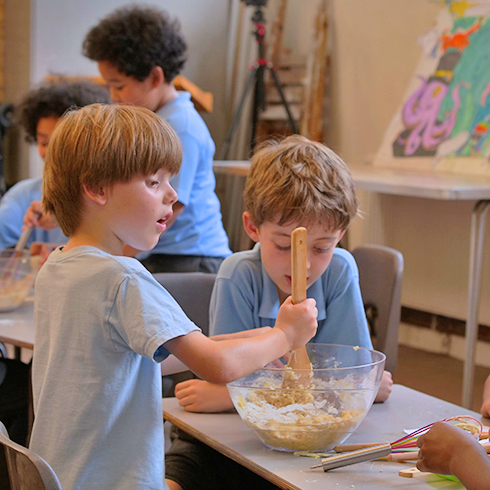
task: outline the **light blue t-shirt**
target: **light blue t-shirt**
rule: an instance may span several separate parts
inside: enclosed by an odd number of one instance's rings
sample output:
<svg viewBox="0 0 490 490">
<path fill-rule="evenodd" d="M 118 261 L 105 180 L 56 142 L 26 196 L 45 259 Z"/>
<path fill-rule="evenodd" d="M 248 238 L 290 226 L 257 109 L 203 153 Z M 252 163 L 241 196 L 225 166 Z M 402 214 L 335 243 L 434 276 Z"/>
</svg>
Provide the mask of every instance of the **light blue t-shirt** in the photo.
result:
<svg viewBox="0 0 490 490">
<path fill-rule="evenodd" d="M 109 255 L 93 247 L 81 246 L 66 252 L 56 248 L 41 269 L 35 285 L 35 343 L 33 361 L 33 387 L 35 418 L 30 446 L 52 466 L 65 490 L 96 489 L 143 490 L 167 488 L 164 479 L 164 441 L 161 399 L 162 388 L 159 362 L 169 355 L 163 344 L 169 340 L 198 329 L 186 316 L 171 296 L 136 259 Z"/>
<path fill-rule="evenodd" d="M 42 184 L 41 178 L 23 180 L 16 184 L 7 191 L 0 201 L 0 248 L 14 247 L 18 241 L 22 233 L 23 219 L 26 212 L 29 208 L 32 201 L 36 201 L 41 200 Z M 66 243 L 67 239 L 59 227 L 48 231 L 39 228 L 32 231 L 28 245 L 35 241 L 49 243 Z"/>
<path fill-rule="evenodd" d="M 219 200 L 215 192 L 216 180 L 212 169 L 215 146 L 208 129 L 203 120 L 194 107 L 188 92 L 179 92 L 179 96 L 162 107 L 157 113 L 163 119 L 170 124 L 179 138 L 183 152 L 183 159 L 180 172 L 169 181 L 178 194 L 178 201 L 184 204 L 184 210 L 171 227 L 164 233 L 151 253 L 178 255 L 193 255 L 213 257 L 228 257 L 231 253 L 228 244 L 228 238 L 223 226 Z"/>
<path fill-rule="evenodd" d="M 259 242 L 252 250 L 236 253 L 226 259 L 220 267 L 212 293 L 210 309 L 210 335 L 230 333 L 266 326 L 274 327 L 280 305 L 277 288 L 265 270 L 261 261 Z M 310 342 L 350 345 L 372 348 L 367 322 L 359 285 L 358 268 L 350 252 L 336 247 L 329 265 L 322 276 L 307 289 L 307 297 L 316 299 L 318 312 L 318 327 L 316 335 Z"/>
</svg>

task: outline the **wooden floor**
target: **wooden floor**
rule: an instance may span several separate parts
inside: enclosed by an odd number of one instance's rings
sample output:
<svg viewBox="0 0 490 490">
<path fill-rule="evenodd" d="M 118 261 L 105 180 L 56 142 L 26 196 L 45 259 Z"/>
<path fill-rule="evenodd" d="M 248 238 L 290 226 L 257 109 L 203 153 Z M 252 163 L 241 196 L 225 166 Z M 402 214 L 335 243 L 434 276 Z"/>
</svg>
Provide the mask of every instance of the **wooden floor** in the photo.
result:
<svg viewBox="0 0 490 490">
<path fill-rule="evenodd" d="M 404 346 L 399 346 L 399 352 L 398 365 L 393 377 L 395 382 L 461 406 L 462 396 L 463 362 L 445 355 L 434 354 Z M 476 367 L 472 410 L 479 412 L 482 401 L 483 385 L 490 372 L 490 368 Z"/>
</svg>

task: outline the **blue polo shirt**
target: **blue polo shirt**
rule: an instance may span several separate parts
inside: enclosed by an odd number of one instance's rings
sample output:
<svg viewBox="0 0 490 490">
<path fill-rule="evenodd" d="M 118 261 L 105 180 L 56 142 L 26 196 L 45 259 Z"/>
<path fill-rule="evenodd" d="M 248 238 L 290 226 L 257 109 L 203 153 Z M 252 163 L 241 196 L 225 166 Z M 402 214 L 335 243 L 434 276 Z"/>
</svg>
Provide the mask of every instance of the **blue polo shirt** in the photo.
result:
<svg viewBox="0 0 490 490">
<path fill-rule="evenodd" d="M 0 249 L 10 247 L 14 247 L 18 241 L 22 233 L 23 219 L 26 212 L 29 208 L 32 201 L 36 201 L 41 200 L 42 186 L 42 178 L 36 178 L 23 180 L 10 188 L 2 198 L 0 202 Z M 67 239 L 59 228 L 47 231 L 39 228 L 33 230 L 29 240 L 28 245 L 35 241 L 49 243 L 66 243 Z"/>
<path fill-rule="evenodd" d="M 184 210 L 171 227 L 164 233 L 151 253 L 179 255 L 195 255 L 213 257 L 228 257 L 231 253 L 228 244 L 228 238 L 223 226 L 219 200 L 215 192 L 216 180 L 212 169 L 215 146 L 207 127 L 203 120 L 194 107 L 188 92 L 179 92 L 179 96 L 162 107 L 157 113 L 163 119 L 174 129 L 182 145 L 183 159 L 180 172 L 169 181 L 178 194 L 178 201 L 184 204 Z"/>
<path fill-rule="evenodd" d="M 210 314 L 210 335 L 230 333 L 266 326 L 274 327 L 280 305 L 277 288 L 265 270 L 261 261 L 259 242 L 252 250 L 233 254 L 222 263 L 217 276 L 211 299 Z M 318 326 L 317 333 L 310 342 L 317 343 L 328 343 L 350 345 L 372 348 L 368 327 L 359 285 L 358 268 L 350 252 L 336 247 L 329 265 L 323 275 L 307 289 L 307 296 L 316 299 L 318 312 Z"/>
</svg>

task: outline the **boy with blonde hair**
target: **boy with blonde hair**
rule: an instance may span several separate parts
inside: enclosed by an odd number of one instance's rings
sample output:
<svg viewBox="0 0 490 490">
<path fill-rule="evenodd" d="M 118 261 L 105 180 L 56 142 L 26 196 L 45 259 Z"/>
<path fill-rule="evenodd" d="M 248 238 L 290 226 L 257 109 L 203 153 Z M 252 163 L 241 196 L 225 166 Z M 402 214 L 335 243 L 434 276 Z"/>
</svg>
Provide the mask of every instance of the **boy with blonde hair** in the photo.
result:
<svg viewBox="0 0 490 490">
<path fill-rule="evenodd" d="M 301 136 L 292 136 L 283 140 L 270 143 L 260 149 L 253 157 L 244 192 L 245 212 L 243 216 L 244 227 L 251 239 L 257 243 L 253 250 L 236 253 L 225 260 L 219 271 L 211 299 L 210 316 L 210 331 L 212 335 L 242 331 L 274 324 L 280 305 L 291 292 L 290 233 L 298 226 L 305 226 L 308 231 L 308 296 L 316 299 L 319 313 L 317 334 L 310 342 L 355 345 L 372 348 L 359 284 L 358 271 L 354 258 L 348 251 L 336 247 L 352 220 L 358 213 L 358 203 L 352 178 L 347 166 L 338 155 L 321 143 L 311 141 Z M 191 411 L 217 411 L 233 408 L 226 387 L 213 385 L 197 380 L 191 380 L 177 385 L 176 394 L 182 406 Z M 391 375 L 386 371 L 376 401 L 386 401 L 391 391 Z"/>
<path fill-rule="evenodd" d="M 149 251 L 157 242 L 172 214 L 177 195 L 168 181 L 180 168 L 181 149 L 174 131 L 153 112 L 144 108 L 94 105 L 66 114 L 58 124 L 51 138 L 46 159 L 43 184 L 43 208 L 55 216 L 63 232 L 70 237 L 66 245 L 53 251 L 39 273 L 36 284 L 35 318 L 36 332 L 33 367 L 33 386 L 35 417 L 30 446 L 54 468 L 65 490 L 86 488 L 155 489 L 168 488 L 164 478 L 163 422 L 161 408 L 161 370 L 157 364 L 172 353 L 198 375 L 215 383 L 225 383 L 251 373 L 291 349 L 308 341 L 315 334 L 317 310 L 312 299 L 294 306 L 289 298 L 281 309 L 275 328 L 261 330 L 257 336 L 226 336 L 219 342 L 205 337 L 186 316 L 174 300 L 136 259 L 122 256 L 125 245 Z"/>
<path fill-rule="evenodd" d="M 212 335 L 252 330 L 265 326 L 273 326 L 277 321 L 280 307 L 291 292 L 291 233 L 298 226 L 307 227 L 307 296 L 316 300 L 318 311 L 318 330 L 311 342 L 319 343 L 342 344 L 372 348 L 359 283 L 358 270 L 354 259 L 348 251 L 336 247 L 352 220 L 358 213 L 358 203 L 352 178 L 348 168 L 341 158 L 323 144 L 295 135 L 282 140 L 270 142 L 255 153 L 243 192 L 246 211 L 243 215 L 244 228 L 251 239 L 257 243 L 252 250 L 236 253 L 226 259 L 219 269 L 212 295 L 210 309 L 210 331 Z M 226 386 L 214 384 L 201 380 L 190 380 L 176 385 L 175 393 L 180 405 L 188 411 L 201 412 L 214 412 L 232 409 L 233 405 Z M 205 447 L 183 435 L 173 443 L 167 457 L 167 477 L 174 479 L 186 490 L 198 488 L 193 481 L 192 474 L 185 470 L 185 459 L 192 453 L 192 460 L 203 466 L 211 460 Z M 385 370 L 376 401 L 385 401 L 391 392 L 392 383 L 391 374 Z M 214 459 L 222 474 L 233 475 L 232 463 L 215 455 Z M 241 488 L 239 480 L 223 484 L 223 488 Z"/>
</svg>

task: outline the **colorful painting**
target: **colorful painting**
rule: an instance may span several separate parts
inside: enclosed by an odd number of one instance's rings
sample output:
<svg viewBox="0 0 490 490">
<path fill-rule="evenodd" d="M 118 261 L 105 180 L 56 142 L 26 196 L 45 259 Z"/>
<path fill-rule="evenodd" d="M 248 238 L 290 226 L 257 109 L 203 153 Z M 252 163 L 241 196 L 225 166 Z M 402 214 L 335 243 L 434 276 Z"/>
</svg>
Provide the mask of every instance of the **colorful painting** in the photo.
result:
<svg viewBox="0 0 490 490">
<path fill-rule="evenodd" d="M 385 164 L 390 160 L 390 165 L 406 162 L 420 166 L 436 167 L 443 161 L 443 168 L 451 167 L 451 158 L 457 163 L 457 169 L 473 172 L 476 158 L 480 163 L 490 160 L 490 0 L 470 1 L 447 1 L 435 27 L 418 40 L 422 47 L 423 54 L 400 111 L 391 124 L 377 158 L 378 163 Z"/>
</svg>

